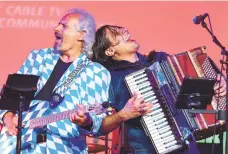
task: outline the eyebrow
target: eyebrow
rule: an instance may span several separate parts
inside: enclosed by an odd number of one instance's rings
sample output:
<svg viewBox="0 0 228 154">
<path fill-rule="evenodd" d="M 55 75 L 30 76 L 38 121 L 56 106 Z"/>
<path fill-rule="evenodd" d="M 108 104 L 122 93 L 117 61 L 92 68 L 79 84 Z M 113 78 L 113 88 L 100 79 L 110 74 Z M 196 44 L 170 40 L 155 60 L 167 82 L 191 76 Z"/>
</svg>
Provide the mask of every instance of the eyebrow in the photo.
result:
<svg viewBox="0 0 228 154">
<path fill-rule="evenodd" d="M 110 34 L 115 36 L 119 34 L 119 30 L 123 27 L 116 26 L 112 26 L 107 29 L 110 31 Z"/>
<path fill-rule="evenodd" d="M 64 25 L 68 26 L 66 25 L 68 25 L 66 22 L 60 21 L 59 24 Z"/>
</svg>

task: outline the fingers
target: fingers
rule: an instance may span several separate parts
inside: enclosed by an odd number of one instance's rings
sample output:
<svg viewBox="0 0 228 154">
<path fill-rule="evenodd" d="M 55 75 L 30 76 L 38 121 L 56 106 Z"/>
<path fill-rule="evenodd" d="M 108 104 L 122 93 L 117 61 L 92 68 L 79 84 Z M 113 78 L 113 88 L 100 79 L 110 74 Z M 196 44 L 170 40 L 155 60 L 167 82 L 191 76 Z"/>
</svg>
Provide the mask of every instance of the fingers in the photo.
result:
<svg viewBox="0 0 228 154">
<path fill-rule="evenodd" d="M 225 83 L 221 82 L 219 86 L 219 83 L 216 83 L 214 87 L 214 89 L 215 91 L 221 89 L 226 89 L 226 87 Z"/>
<path fill-rule="evenodd" d="M 77 113 L 73 113 L 71 114 L 70 115 L 70 120 L 72 123 L 79 124 L 80 122 L 81 120 L 82 122 L 82 118 L 79 117 Z"/>
<path fill-rule="evenodd" d="M 18 116 L 14 116 L 12 119 L 12 125 L 16 127 L 18 126 Z M 22 127 L 24 127 L 24 125 L 26 124 L 22 123 Z"/>
<path fill-rule="evenodd" d="M 145 115 L 152 112 L 152 108 L 148 110 L 143 113 L 142 115 Z"/>
<path fill-rule="evenodd" d="M 2 129 L 3 128 L 3 124 L 1 122 L 0 125 L 0 133 Z"/>
<path fill-rule="evenodd" d="M 152 107 L 146 107 L 141 111 L 142 115 L 144 115 L 152 112 Z"/>
<path fill-rule="evenodd" d="M 226 82 L 224 78 L 224 77 L 219 74 L 218 74 L 216 79 L 217 79 L 218 82 L 217 82 L 214 87 L 215 97 L 219 97 L 224 96 L 226 95 L 226 85 L 227 87 Z M 221 77 L 221 81 L 220 81 L 220 77 Z M 219 80 L 220 82 L 219 84 Z M 219 93 L 219 96 L 218 95 Z"/>
<path fill-rule="evenodd" d="M 79 117 L 81 118 L 85 118 L 86 117 L 83 112 L 79 110 L 79 111 L 76 112 Z"/>
<path fill-rule="evenodd" d="M 134 102 L 137 98 L 137 93 L 133 93 L 133 96 L 127 101 L 130 102 Z"/>
<path fill-rule="evenodd" d="M 71 122 L 76 124 L 80 126 L 86 125 L 87 123 L 86 124 L 87 120 L 87 116 L 83 113 L 84 112 L 78 111 L 77 112 L 70 114 L 70 120 Z"/>
<path fill-rule="evenodd" d="M 17 121 L 16 123 L 17 117 L 11 112 L 7 112 L 9 113 L 5 113 L 7 114 L 5 115 L 3 120 L 6 127 L 10 128 L 14 126 L 17 126 Z"/>
<path fill-rule="evenodd" d="M 79 121 L 84 118 L 85 118 L 85 116 L 82 112 L 78 111 L 79 112 L 72 113 L 70 116 L 70 121 L 73 121 L 71 122 L 75 121 Z"/>
<path fill-rule="evenodd" d="M 221 88 L 214 91 L 215 93 L 216 94 L 221 93 L 219 94 L 226 92 L 226 87 L 221 87 Z"/>
<path fill-rule="evenodd" d="M 128 100 L 127 104 L 132 105 L 136 107 L 138 107 L 138 104 L 140 104 L 144 103 L 144 99 L 142 98 L 137 98 L 137 93 L 133 93 L 133 96 Z"/>
<path fill-rule="evenodd" d="M 12 119 L 12 123 L 16 128 L 18 125 L 18 117 L 16 116 L 15 115 Z"/>
<path fill-rule="evenodd" d="M 138 108 L 138 112 L 139 112 L 143 115 L 144 115 L 148 113 L 152 112 L 152 103 L 148 103 L 150 102 L 141 104 L 140 105 Z"/>
<path fill-rule="evenodd" d="M 18 129 L 15 127 L 11 127 L 13 128 L 7 128 L 7 133 L 12 136 L 16 135 L 14 136 L 16 136 L 18 132 Z"/>
<path fill-rule="evenodd" d="M 134 102 L 135 105 L 137 106 L 141 104 L 144 104 L 144 99 L 142 98 L 137 98 Z"/>
<path fill-rule="evenodd" d="M 219 90 L 215 91 L 215 97 L 218 97 L 216 98 L 221 97 L 227 96 L 226 95 L 226 90 L 222 91 L 223 90 L 219 91 L 217 91 Z M 218 94 L 219 94 L 219 95 L 218 96 Z"/>
<path fill-rule="evenodd" d="M 221 76 L 221 74 L 217 74 L 216 79 L 218 82 L 220 80 Z"/>
<path fill-rule="evenodd" d="M 152 109 L 153 104 L 151 103 L 145 103 L 145 108 L 144 106 L 145 110 L 148 110 Z"/>
<path fill-rule="evenodd" d="M 78 110 L 85 112 L 87 111 L 87 109 L 85 105 L 80 104 L 76 104 Z"/>
</svg>

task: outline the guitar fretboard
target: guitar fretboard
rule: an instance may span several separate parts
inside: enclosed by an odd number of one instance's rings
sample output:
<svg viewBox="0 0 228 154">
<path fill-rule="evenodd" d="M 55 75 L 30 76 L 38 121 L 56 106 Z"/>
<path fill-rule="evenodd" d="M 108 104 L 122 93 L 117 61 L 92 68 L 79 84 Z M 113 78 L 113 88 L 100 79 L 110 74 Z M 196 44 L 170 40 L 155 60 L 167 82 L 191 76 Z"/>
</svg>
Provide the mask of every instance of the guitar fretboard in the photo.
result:
<svg viewBox="0 0 228 154">
<path fill-rule="evenodd" d="M 50 115 L 37 118 L 30 120 L 29 128 L 32 129 L 37 127 L 41 127 L 54 122 L 68 118 L 69 118 L 70 114 L 75 112 L 78 110 L 76 109 L 72 109 L 74 110 L 70 110 L 54 114 Z M 89 111 L 87 110 L 86 110 L 87 112 Z"/>
</svg>

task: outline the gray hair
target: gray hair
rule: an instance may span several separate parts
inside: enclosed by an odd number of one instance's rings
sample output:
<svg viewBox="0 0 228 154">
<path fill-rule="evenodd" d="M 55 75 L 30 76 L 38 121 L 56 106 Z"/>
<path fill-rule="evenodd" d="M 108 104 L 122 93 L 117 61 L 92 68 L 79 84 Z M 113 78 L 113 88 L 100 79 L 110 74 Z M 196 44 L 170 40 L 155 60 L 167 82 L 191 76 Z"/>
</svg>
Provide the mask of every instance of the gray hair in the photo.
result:
<svg viewBox="0 0 228 154">
<path fill-rule="evenodd" d="M 84 38 L 84 42 L 83 51 L 87 56 L 88 58 L 92 58 L 93 54 L 92 47 L 95 41 L 96 24 L 94 19 L 93 16 L 84 10 L 80 9 L 72 9 L 68 11 L 67 14 L 80 14 L 79 25 L 77 25 L 77 29 L 80 31 L 84 31 L 84 29 L 87 33 Z"/>
</svg>

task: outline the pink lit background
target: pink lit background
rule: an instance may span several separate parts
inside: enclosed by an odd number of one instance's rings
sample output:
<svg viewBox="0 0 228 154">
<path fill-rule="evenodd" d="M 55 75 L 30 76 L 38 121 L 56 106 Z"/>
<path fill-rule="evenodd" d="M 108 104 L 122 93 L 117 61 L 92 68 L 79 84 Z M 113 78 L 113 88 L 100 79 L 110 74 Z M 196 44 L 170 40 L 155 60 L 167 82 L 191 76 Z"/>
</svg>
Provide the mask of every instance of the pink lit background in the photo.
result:
<svg viewBox="0 0 228 154">
<path fill-rule="evenodd" d="M 212 39 L 206 31 L 199 25 L 193 24 L 192 19 L 194 16 L 206 13 L 206 11 L 210 15 L 214 32 L 219 40 L 226 46 L 228 45 L 228 9 L 228 2 L 0 2 L 0 54 L 0 69 L 1 73 L 0 80 L 0 86 L 4 83 L 7 77 L 8 73 L 16 72 L 30 51 L 33 49 L 52 47 L 54 39 L 53 31 L 53 27 L 61 18 L 65 11 L 73 7 L 82 8 L 90 12 L 95 18 L 97 22 L 97 27 L 106 24 L 111 24 L 120 25 L 128 28 L 133 37 L 141 44 L 140 52 L 144 53 L 153 49 L 165 51 L 171 53 L 176 53 L 181 52 L 200 46 L 207 46 L 208 53 L 216 62 L 219 66 L 220 50 L 212 41 Z M 28 22 L 20 25 L 15 23 L 20 21 L 32 20 L 40 23 L 33 27 L 29 26 Z M 49 25 L 50 28 L 44 26 L 42 27 L 42 22 L 49 23 L 54 22 L 53 26 Z M 26 13 L 26 8 L 33 10 Z M 205 21 L 208 22 L 207 18 Z"/>
<path fill-rule="evenodd" d="M 212 39 L 205 29 L 198 25 L 193 24 L 192 20 L 194 16 L 206 13 L 209 13 L 211 19 L 214 32 L 217 37 L 223 45 L 228 47 L 228 2 L 0 2 L 0 69 L 1 73 L 0 80 L 0 88 L 5 82 L 8 74 L 16 72 L 32 49 L 52 47 L 54 40 L 53 29 L 55 24 L 57 25 L 62 16 L 68 9 L 74 8 L 82 8 L 90 12 L 95 17 L 98 27 L 105 24 L 112 24 L 127 27 L 131 34 L 140 44 L 140 52 L 145 53 L 154 49 L 174 53 L 182 52 L 196 47 L 203 46 L 207 46 L 207 52 L 219 66 L 220 54 L 220 48 L 215 45 L 212 41 Z M 36 21 L 33 26 L 29 25 L 29 20 Z M 42 23 L 42 22 L 48 25 L 46 28 Z M 46 23 L 51 23 L 55 23 L 52 25 Z M 208 19 L 204 20 L 208 23 Z"/>
</svg>

